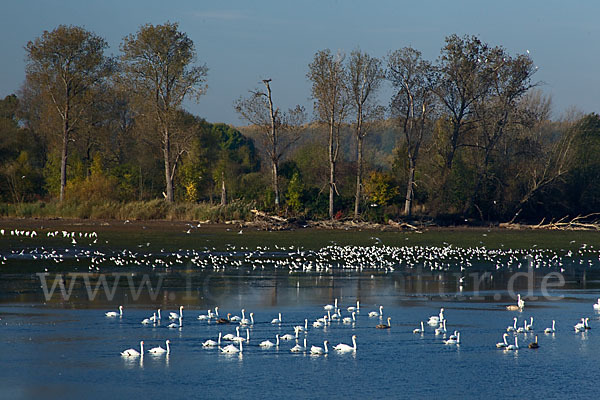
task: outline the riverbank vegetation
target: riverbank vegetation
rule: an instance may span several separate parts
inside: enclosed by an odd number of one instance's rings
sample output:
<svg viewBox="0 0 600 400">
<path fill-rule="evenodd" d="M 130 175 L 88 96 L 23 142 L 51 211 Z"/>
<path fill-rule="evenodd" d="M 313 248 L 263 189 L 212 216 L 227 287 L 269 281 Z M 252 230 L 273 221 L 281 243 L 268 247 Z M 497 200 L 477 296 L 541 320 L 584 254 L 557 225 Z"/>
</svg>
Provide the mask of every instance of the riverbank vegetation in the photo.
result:
<svg viewBox="0 0 600 400">
<path fill-rule="evenodd" d="M 448 35 L 437 60 L 425 60 L 417 49 L 406 47 L 391 51 L 381 60 L 357 49 L 348 55 L 320 49 L 306 65 L 306 79 L 312 87 L 313 113 L 298 105 L 285 112 L 277 107 L 277 82 L 267 79 L 247 96 L 232 92 L 232 106 L 249 125 L 238 127 L 207 121 L 184 110 L 184 101 L 200 98 L 210 83 L 210 68 L 197 60 L 203 55 L 177 24 L 147 25 L 123 39 L 119 55 L 104 54 L 108 44 L 96 34 L 79 27 L 60 26 L 25 44 L 27 55 L 26 78 L 21 90 L 0 100 L 0 216 L 17 217 L 119 219 L 250 220 L 255 210 L 287 218 L 367 221 L 432 220 L 441 224 L 557 221 L 600 211 L 600 116 L 571 111 L 553 119 L 550 100 L 534 77 L 537 67 L 529 54 L 511 54 L 501 46 L 492 46 L 473 36 Z M 383 99 L 383 85 L 391 87 L 391 97 Z"/>
</svg>

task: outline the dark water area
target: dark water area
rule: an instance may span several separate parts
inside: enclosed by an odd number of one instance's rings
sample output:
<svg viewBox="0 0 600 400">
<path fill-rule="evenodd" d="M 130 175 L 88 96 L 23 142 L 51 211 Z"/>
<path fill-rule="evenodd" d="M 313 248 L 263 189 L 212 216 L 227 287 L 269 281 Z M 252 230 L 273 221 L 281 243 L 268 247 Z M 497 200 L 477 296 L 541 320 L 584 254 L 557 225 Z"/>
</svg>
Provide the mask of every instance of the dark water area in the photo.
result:
<svg viewBox="0 0 600 400">
<path fill-rule="evenodd" d="M 264 242 L 264 236 L 248 236 L 246 245 L 236 232 L 225 243 L 226 231 L 217 239 L 207 234 L 196 247 L 167 237 L 140 237 L 125 243 L 99 233 L 98 239 L 111 242 L 100 247 L 96 237 L 56 238 L 0 239 L 0 367 L 0 398 L 15 399 L 46 398 L 196 398 L 227 399 L 243 396 L 250 398 L 335 398 L 513 398 L 526 396 L 536 398 L 595 397 L 600 345 L 600 314 L 592 308 L 600 295 L 600 264 L 595 241 L 565 237 L 545 241 L 559 243 L 553 247 L 534 245 L 512 247 L 477 243 L 469 247 L 439 240 L 433 244 L 405 244 L 405 237 L 371 239 L 366 233 L 350 246 L 338 237 L 311 237 L 312 243 L 323 242 L 323 246 L 304 246 L 294 239 Z M 240 354 L 225 354 L 218 348 L 203 348 L 202 342 L 235 332 L 238 326 L 242 337 L 251 336 Z M 320 328 L 312 323 L 328 314 L 324 307 L 337 299 L 341 317 L 352 317 L 347 308 L 360 300 L 360 310 L 349 324 L 335 318 Z M 220 317 L 253 313 L 254 323 L 244 326 L 197 319 L 218 307 Z M 516 317 L 518 328 L 533 317 L 533 326 L 523 333 L 508 333 L 508 344 L 518 340 L 519 350 L 503 350 L 495 347 Z M 258 344 L 266 339 L 276 342 L 275 335 L 294 334 L 294 327 L 308 320 L 308 328 L 293 339 L 265 349 Z M 435 327 L 427 324 L 429 317 L 437 315 L 443 307 L 448 332 L 435 335 Z M 352 344 L 352 336 L 356 334 L 357 350 L 344 354 L 332 349 L 338 343 Z M 144 357 L 122 357 L 122 350 L 139 347 L 143 339 L 145 347 Z M 170 340 L 170 354 L 154 355 L 147 352 L 151 347 L 164 346 Z M 322 346 L 328 340 L 328 355 L 311 355 L 310 346 Z M 506 305 L 515 305 L 517 293 L 526 301 L 522 310 L 508 311 Z M 306 338 L 309 349 L 294 354 L 289 349 Z M 578 333 L 573 327 L 583 318 L 589 318 L 589 328 Z M 460 344 L 445 344 L 452 332 L 460 331 Z M 183 320 L 168 320 L 169 312 L 178 312 L 183 305 Z M 123 305 L 123 317 L 105 317 L 106 311 L 116 311 Z M 142 324 L 161 308 L 162 320 Z M 390 317 L 391 329 L 376 329 Z M 539 349 L 527 348 L 537 335 Z M 556 332 L 543 333 L 555 320 Z M 384 315 L 367 316 L 382 306 Z M 424 321 L 424 333 L 412 333 Z M 271 323 L 281 313 L 282 322 Z"/>
</svg>

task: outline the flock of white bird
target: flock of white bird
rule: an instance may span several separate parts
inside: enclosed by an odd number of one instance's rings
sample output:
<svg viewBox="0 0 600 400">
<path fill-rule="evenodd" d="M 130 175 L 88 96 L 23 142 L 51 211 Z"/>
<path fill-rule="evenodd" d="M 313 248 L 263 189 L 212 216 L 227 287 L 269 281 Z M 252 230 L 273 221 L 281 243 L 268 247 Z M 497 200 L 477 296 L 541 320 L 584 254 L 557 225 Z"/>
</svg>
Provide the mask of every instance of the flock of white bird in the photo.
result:
<svg viewBox="0 0 600 400">
<path fill-rule="evenodd" d="M 564 272 L 564 267 L 576 264 L 587 267 L 600 260 L 600 251 L 584 243 L 576 250 L 557 251 L 533 247 L 529 249 L 488 249 L 484 246 L 463 248 L 447 244 L 440 246 L 385 246 L 376 237 L 374 246 L 343 246 L 332 244 L 317 250 L 308 250 L 293 246 L 259 246 L 254 249 L 229 245 L 223 251 L 213 248 L 193 249 L 181 249 L 171 251 L 145 252 L 141 250 L 150 246 L 149 242 L 138 244 L 138 252 L 127 249 L 107 251 L 93 250 L 98 241 L 98 233 L 77 231 L 46 231 L 46 237 L 67 239 L 66 246 L 60 249 L 47 248 L 43 245 L 11 251 L 8 257 L 21 259 L 47 261 L 59 263 L 69 260 L 85 262 L 90 271 L 100 271 L 100 267 L 134 267 L 167 268 L 179 265 L 204 269 L 221 270 L 244 267 L 254 270 L 271 268 L 287 270 L 291 273 L 302 272 L 328 273 L 334 270 L 346 270 L 353 271 L 374 270 L 390 272 L 400 268 L 406 270 L 417 268 L 433 271 L 467 270 L 475 264 L 494 270 L 510 270 L 529 267 L 538 268 L 557 268 Z M 37 239 L 38 233 L 34 230 L 0 229 L 0 236 L 9 235 L 26 240 Z M 7 263 L 7 254 L 2 254 L 0 260 L 1 265 Z"/>
<path fill-rule="evenodd" d="M 215 323 L 225 327 L 235 327 L 235 334 L 232 332 L 224 334 L 220 331 L 216 340 L 209 339 L 202 342 L 202 347 L 206 349 L 218 348 L 222 353 L 235 354 L 242 354 L 245 346 L 255 346 L 261 349 L 275 348 L 278 352 L 283 344 L 295 342 L 294 346 L 287 349 L 292 353 L 302 353 L 318 356 L 329 354 L 329 341 L 325 340 L 321 348 L 320 343 L 308 346 L 308 334 L 310 330 L 326 327 L 334 327 L 342 329 L 350 324 L 354 327 L 358 320 L 361 310 L 359 301 L 354 305 L 346 307 L 344 311 L 338 305 L 338 298 L 334 303 L 323 306 L 323 315 L 311 322 L 306 317 L 303 322 L 293 326 L 294 333 L 281 334 L 283 319 L 282 312 L 270 321 L 255 322 L 254 313 L 249 313 L 247 318 L 245 309 L 241 309 L 241 316 L 233 316 L 229 312 L 226 317 L 219 313 L 219 307 L 207 310 L 207 314 L 199 314 L 196 319 L 205 323 Z M 255 340 L 250 336 L 250 331 L 256 323 L 274 326 L 276 331 L 269 337 L 255 344 Z M 369 319 L 378 319 L 379 324 L 372 326 L 377 329 L 391 329 L 391 318 L 387 317 L 387 325 L 384 321 L 383 306 L 379 306 L 378 310 L 370 312 L 365 316 Z M 179 312 L 170 312 L 166 319 L 173 322 L 165 326 L 170 329 L 182 329 L 184 319 L 183 314 L 184 306 L 180 306 Z M 357 335 L 352 335 L 350 339 L 352 344 L 339 343 L 331 348 L 337 353 L 355 353 L 357 349 Z M 144 343 L 142 339 L 139 350 L 132 348 L 120 352 L 123 357 L 143 357 L 144 351 Z M 141 321 L 141 324 L 159 326 L 163 317 L 159 308 L 152 316 Z M 170 340 L 166 340 L 166 348 L 159 346 L 146 351 L 154 355 L 170 355 Z M 124 318 L 123 306 L 119 306 L 118 311 L 110 311 L 105 313 L 106 318 Z M 349 316 L 343 317 L 342 312 L 347 312 Z M 240 330 L 245 328 L 245 336 Z M 225 341 L 230 344 L 224 346 Z"/>
</svg>

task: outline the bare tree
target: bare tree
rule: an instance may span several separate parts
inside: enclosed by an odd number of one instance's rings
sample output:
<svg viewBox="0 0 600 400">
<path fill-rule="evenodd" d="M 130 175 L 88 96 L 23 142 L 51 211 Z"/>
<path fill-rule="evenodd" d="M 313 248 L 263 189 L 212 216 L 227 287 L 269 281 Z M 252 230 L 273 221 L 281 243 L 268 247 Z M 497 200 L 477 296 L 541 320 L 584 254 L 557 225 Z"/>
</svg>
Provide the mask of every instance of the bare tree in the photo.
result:
<svg viewBox="0 0 600 400">
<path fill-rule="evenodd" d="M 347 73 L 344 63 L 344 55 L 340 53 L 334 55 L 328 48 L 317 52 L 314 57 L 313 62 L 309 64 L 309 71 L 306 76 L 312 83 L 312 96 L 314 100 L 314 110 L 317 120 L 328 126 L 328 154 L 330 171 L 329 176 L 329 217 L 333 219 L 334 215 L 334 195 L 337 191 L 336 182 L 336 165 L 339 153 L 341 127 L 347 115 L 349 102 L 347 90 L 345 85 Z"/>
<path fill-rule="evenodd" d="M 63 201 L 65 194 L 68 151 L 68 144 L 72 139 L 72 135 L 80 123 L 89 104 L 94 101 L 94 96 L 90 95 L 91 90 L 103 82 L 113 71 L 111 59 L 104 56 L 104 51 L 108 43 L 100 37 L 80 27 L 61 25 L 51 32 L 45 31 L 41 37 L 27 43 L 26 48 L 27 56 L 26 77 L 28 86 L 36 87 L 38 92 L 49 98 L 59 116 L 62 123 L 62 141 L 60 183 L 60 201 Z"/>
<path fill-rule="evenodd" d="M 271 171 L 272 187 L 275 197 L 275 209 L 279 214 L 280 206 L 279 169 L 279 162 L 289 147 L 299 139 L 302 125 L 306 122 L 305 111 L 301 106 L 297 106 L 287 112 L 281 113 L 279 109 L 274 107 L 270 85 L 271 79 L 265 79 L 263 82 L 267 92 L 256 90 L 252 91 L 250 97 L 237 99 L 234 106 L 237 112 L 246 120 L 260 130 L 261 134 L 260 138 L 271 164 Z"/>
<path fill-rule="evenodd" d="M 408 178 L 405 200 L 404 215 L 411 216 L 412 206 L 414 196 L 415 174 L 420 148 L 426 134 L 431 128 L 431 116 L 435 108 L 435 98 L 432 90 L 433 70 L 431 64 L 421 58 L 421 53 L 413 48 L 408 47 L 392 52 L 388 57 L 388 78 L 396 91 L 391 102 L 392 115 L 396 117 L 401 127 L 406 143 L 408 167 Z"/>
<path fill-rule="evenodd" d="M 165 197 L 168 202 L 174 202 L 173 179 L 181 151 L 172 154 L 172 126 L 178 109 L 187 96 L 197 100 L 205 92 L 207 69 L 206 65 L 194 66 L 196 54 L 193 42 L 185 33 L 178 31 L 178 24 L 168 22 L 163 25 L 148 24 L 141 27 L 136 35 L 130 35 L 124 38 L 121 47 L 123 53 L 121 57 L 123 74 L 131 90 L 143 103 L 151 108 L 160 132 L 164 161 L 166 189 Z"/>
<path fill-rule="evenodd" d="M 361 195 L 363 158 L 363 140 L 369 132 L 375 122 L 379 120 L 383 117 L 384 109 L 376 104 L 375 95 L 381 84 L 384 74 L 382 69 L 380 60 L 358 50 L 352 52 L 348 61 L 348 91 L 352 107 L 356 114 L 355 127 L 355 134 L 357 141 L 357 162 L 356 185 L 354 212 L 354 218 L 357 219 L 359 214 L 359 207 Z"/>
</svg>

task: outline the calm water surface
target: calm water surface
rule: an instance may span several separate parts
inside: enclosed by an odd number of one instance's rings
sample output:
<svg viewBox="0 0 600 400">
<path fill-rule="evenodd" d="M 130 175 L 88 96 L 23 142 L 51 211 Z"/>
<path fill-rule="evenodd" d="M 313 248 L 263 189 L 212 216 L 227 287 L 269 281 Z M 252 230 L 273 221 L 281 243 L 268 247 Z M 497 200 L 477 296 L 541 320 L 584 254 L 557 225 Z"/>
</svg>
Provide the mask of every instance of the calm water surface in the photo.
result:
<svg viewBox="0 0 600 400">
<path fill-rule="evenodd" d="M 163 305 L 163 322 L 145 327 L 140 322 L 156 309 L 150 305 L 126 305 L 123 318 L 105 318 L 104 311 L 115 309 L 118 302 L 108 305 L 66 303 L 62 306 L 10 302 L 0 306 L 0 340 L 3 350 L 0 360 L 4 370 L 0 377 L 4 398 L 97 398 L 139 396 L 161 398 L 166 396 L 212 398 L 283 396 L 293 398 L 324 396 L 328 398 L 419 397 L 461 397 L 469 394 L 473 397 L 517 397 L 527 393 L 535 398 L 594 397 L 600 361 L 597 355 L 600 347 L 600 316 L 593 311 L 592 304 L 598 294 L 596 290 L 565 290 L 553 292 L 554 296 L 565 296 L 562 300 L 529 302 L 523 312 L 508 312 L 501 303 L 482 300 L 425 298 L 395 291 L 390 276 L 339 279 L 336 285 L 296 285 L 287 277 L 270 277 L 271 285 L 257 285 L 264 277 L 229 280 L 229 293 L 219 300 L 221 314 L 230 312 L 239 315 L 241 306 L 254 313 L 255 323 L 250 329 L 251 341 L 244 346 L 243 356 L 223 354 L 217 349 L 205 349 L 200 345 L 204 340 L 217 338 L 218 332 L 235 333 L 234 325 L 220 325 L 197 320 L 197 316 L 206 310 L 186 305 L 182 329 L 168 329 L 167 311 L 178 311 L 175 304 Z M 359 338 L 357 353 L 341 354 L 331 351 L 326 357 L 288 351 L 296 342 L 281 342 L 279 348 L 261 349 L 257 344 L 266 338 L 275 341 L 275 334 L 293 333 L 293 327 L 308 318 L 311 322 L 324 314 L 323 306 L 337 296 L 343 309 L 355 303 L 357 282 L 363 279 L 361 312 L 354 324 L 332 323 L 326 328 L 308 328 L 308 345 L 350 343 L 353 333 Z M 440 307 L 444 307 L 449 329 L 461 331 L 461 346 L 448 345 L 427 326 L 424 335 L 412 334 L 420 321 L 437 314 Z M 494 348 L 514 316 L 520 320 L 534 316 L 534 333 L 518 335 L 521 347 L 517 352 L 506 352 Z M 163 344 L 166 339 L 171 340 L 171 355 L 157 357 L 147 354 L 142 358 L 127 359 L 120 356 L 120 352 L 145 340 L 146 349 Z M 377 309 L 378 304 L 384 304 L 384 317 L 392 317 L 392 330 L 374 329 L 381 320 L 368 317 L 366 312 Z M 585 333 L 574 333 L 573 325 L 583 316 L 590 316 L 592 329 Z M 543 329 L 550 326 L 555 318 L 558 331 L 553 335 L 544 334 Z M 537 335 L 541 347 L 535 351 L 525 347 Z M 274 326 L 270 322 L 281 311 L 284 323 Z M 300 333 L 300 343 L 306 334 Z"/>
<path fill-rule="evenodd" d="M 536 260 L 542 268 L 533 270 L 503 264 L 499 261 L 470 263 L 470 272 L 444 265 L 444 271 L 434 271 L 434 261 L 411 268 L 290 272 L 287 268 L 256 268 L 229 260 L 219 262 L 220 269 L 200 268 L 189 264 L 161 267 L 103 265 L 98 271 L 90 267 L 91 255 L 64 251 L 66 261 L 56 264 L 53 259 L 39 263 L 40 248 L 0 249 L 7 261 L 0 273 L 0 398 L 14 399 L 147 398 L 314 398 L 518 398 L 596 398 L 600 363 L 600 315 L 591 307 L 600 295 L 597 253 L 557 261 L 551 258 Z M 262 350 L 257 344 L 294 331 L 293 327 L 324 316 L 323 305 L 332 304 L 337 297 L 344 317 L 349 315 L 345 308 L 361 300 L 361 310 L 352 325 L 335 321 L 323 329 L 311 327 L 299 334 L 300 345 L 306 336 L 309 346 L 331 343 L 328 356 L 312 356 L 309 352 L 290 353 L 295 341 L 281 341 L 280 346 Z M 197 320 L 197 316 L 218 305 L 221 315 L 253 312 L 255 321 L 241 356 L 225 354 L 216 348 L 206 349 L 200 344 L 208 339 L 216 340 L 219 333 L 235 333 L 235 326 Z M 426 324 L 424 334 L 413 334 L 413 330 L 444 307 L 448 330 L 461 332 L 461 345 L 449 345 Z M 533 332 L 518 335 L 519 351 L 499 351 L 495 345 L 513 322 L 514 316 L 521 327 L 524 319 L 534 318 Z M 168 339 L 172 342 L 170 355 L 123 358 L 119 353 L 144 341 L 146 350 L 164 343 Z M 185 306 L 182 328 L 168 329 L 168 312 L 178 311 L 179 305 Z M 566 282 L 543 293 L 543 281 L 549 272 L 559 273 Z M 506 311 L 506 305 L 515 303 L 511 288 L 527 297 L 523 312 Z M 356 335 L 358 350 L 344 355 L 331 350 L 339 342 L 350 344 L 352 335 Z M 572 327 L 583 317 L 590 317 L 590 330 L 577 334 Z M 140 324 L 160 307 L 164 319 L 158 324 Z M 65 298 L 58 283 L 52 296 L 44 295 L 44 281 L 48 290 L 58 281 L 71 290 Z M 115 293 L 108 295 L 101 286 L 95 296 L 89 294 L 102 278 Z M 114 310 L 124 305 L 123 318 L 106 318 L 104 312 Z M 384 305 L 384 319 L 367 317 L 367 313 Z M 391 316 L 392 329 L 382 330 L 374 328 Z M 540 348 L 535 351 L 526 347 L 537 334 Z M 556 333 L 549 335 L 542 332 L 553 323 L 556 319 Z M 300 257 L 279 252 L 269 255 L 276 258 Z M 282 324 L 273 325 L 269 322 L 282 312 Z M 157 290 L 153 292 L 141 285 L 145 278 Z M 176 260 L 176 252 L 162 256 Z"/>
</svg>

